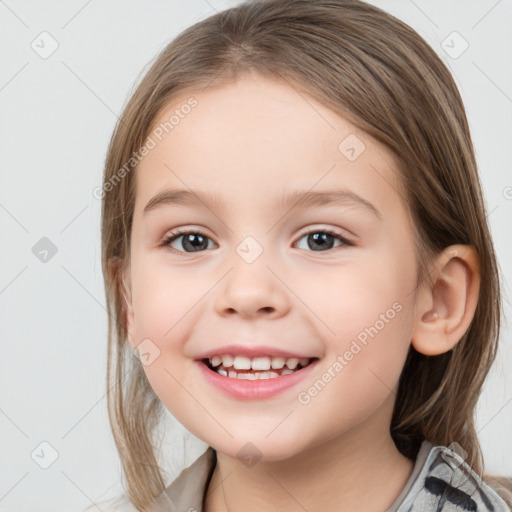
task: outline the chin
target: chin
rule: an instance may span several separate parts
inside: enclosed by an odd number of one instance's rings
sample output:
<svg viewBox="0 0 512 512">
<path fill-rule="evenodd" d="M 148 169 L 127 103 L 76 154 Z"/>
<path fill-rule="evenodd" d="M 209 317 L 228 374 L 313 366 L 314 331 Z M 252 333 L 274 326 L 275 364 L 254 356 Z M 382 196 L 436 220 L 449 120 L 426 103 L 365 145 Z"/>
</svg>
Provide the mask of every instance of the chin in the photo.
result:
<svg viewBox="0 0 512 512">
<path fill-rule="evenodd" d="M 259 462 L 283 461 L 299 454 L 303 448 L 298 446 L 289 437 L 281 440 L 277 438 L 271 441 L 261 434 L 252 435 L 248 435 L 228 441 L 226 444 L 209 443 L 216 451 L 234 459 L 240 460 L 249 467 Z"/>
</svg>

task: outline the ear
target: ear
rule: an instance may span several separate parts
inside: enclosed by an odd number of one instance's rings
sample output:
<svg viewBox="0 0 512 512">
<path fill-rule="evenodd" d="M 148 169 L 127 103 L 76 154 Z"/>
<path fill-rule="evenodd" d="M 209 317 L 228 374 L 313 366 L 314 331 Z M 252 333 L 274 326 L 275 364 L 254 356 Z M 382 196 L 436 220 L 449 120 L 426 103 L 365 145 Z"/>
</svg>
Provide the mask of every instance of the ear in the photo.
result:
<svg viewBox="0 0 512 512">
<path fill-rule="evenodd" d="M 130 344 L 135 348 L 136 345 L 134 312 L 132 303 L 131 282 L 129 273 L 129 269 L 119 273 L 119 285 L 124 304 L 123 303 L 124 319 L 127 333 Z"/>
<path fill-rule="evenodd" d="M 480 286 L 480 270 L 478 254 L 473 246 L 465 245 L 452 245 L 444 250 L 437 258 L 431 271 L 432 284 L 424 285 L 417 295 L 415 319 L 412 337 L 412 345 L 419 352 L 425 355 L 439 355 L 452 349 L 469 328 L 477 306 Z"/>
</svg>

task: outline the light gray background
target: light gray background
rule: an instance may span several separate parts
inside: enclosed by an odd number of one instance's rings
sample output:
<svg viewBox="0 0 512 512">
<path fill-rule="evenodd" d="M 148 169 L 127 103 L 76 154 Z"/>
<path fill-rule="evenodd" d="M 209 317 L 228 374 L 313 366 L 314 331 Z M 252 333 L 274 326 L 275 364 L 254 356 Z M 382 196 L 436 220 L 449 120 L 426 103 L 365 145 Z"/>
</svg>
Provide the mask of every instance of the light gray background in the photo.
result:
<svg viewBox="0 0 512 512">
<path fill-rule="evenodd" d="M 0 131 L 1 159 L 0 218 L 2 227 L 0 293 L 2 336 L 0 426 L 1 430 L 0 511 L 78 511 L 99 502 L 100 498 L 118 493 L 120 465 L 107 422 L 105 396 L 106 315 L 100 261 L 100 203 L 91 193 L 101 182 L 103 159 L 114 124 L 131 90 L 148 62 L 180 31 L 217 10 L 240 3 L 202 0 L 186 1 L 98 0 L 48 1 L 0 0 Z M 505 315 L 511 318 L 509 285 L 511 279 L 512 157 L 512 86 L 511 45 L 512 1 L 375 0 L 371 1 L 413 26 L 433 47 L 452 70 L 463 96 L 472 130 L 493 233 L 504 279 Z M 477 422 L 486 460 L 486 471 L 512 475 L 512 345 L 510 328 L 505 324 L 498 358 L 479 402 Z M 163 454 L 170 481 L 202 452 L 206 445 L 189 434 L 169 416 L 169 450 Z M 32 247 L 43 237 L 48 237 L 59 251 L 44 264 L 32 253 Z M 51 450 L 39 444 L 46 440 L 59 454 L 49 469 L 42 469 L 30 455 L 36 448 L 39 463 L 50 462 Z M 30 46 L 39 44 L 39 52 L 50 50 L 51 41 L 42 32 L 47 31 L 58 44 L 57 50 L 45 60 Z M 464 42 L 451 32 L 457 31 L 470 47 L 455 59 Z M 451 46 L 452 57 L 444 51 L 442 42 Z"/>
</svg>

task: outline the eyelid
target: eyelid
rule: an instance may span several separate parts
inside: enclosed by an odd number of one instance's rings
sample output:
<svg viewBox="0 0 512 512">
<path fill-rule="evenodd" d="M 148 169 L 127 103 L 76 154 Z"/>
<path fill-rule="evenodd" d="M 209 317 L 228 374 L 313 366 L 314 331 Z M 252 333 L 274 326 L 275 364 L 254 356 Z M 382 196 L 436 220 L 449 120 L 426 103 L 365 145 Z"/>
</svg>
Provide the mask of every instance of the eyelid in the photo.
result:
<svg viewBox="0 0 512 512">
<path fill-rule="evenodd" d="M 172 251 L 176 253 L 188 254 L 182 251 L 177 251 L 169 246 L 172 241 L 189 234 L 199 234 L 210 240 L 216 244 L 212 237 L 205 233 L 202 228 L 187 227 L 185 228 L 177 228 L 173 230 L 169 231 L 164 235 L 159 243 L 159 245 Z M 205 252 L 204 250 L 199 252 Z"/>
<path fill-rule="evenodd" d="M 340 239 L 345 245 L 350 246 L 354 246 L 355 242 L 352 237 L 346 235 L 333 228 L 322 226 L 310 226 L 302 229 L 296 239 L 295 243 L 300 240 L 304 236 L 313 233 L 322 232 L 327 233 L 331 235 Z M 324 252 L 323 250 L 319 252 Z"/>
<path fill-rule="evenodd" d="M 172 248 L 170 244 L 174 241 L 189 234 L 198 234 L 210 240 L 217 246 L 216 242 L 200 228 L 187 227 L 185 228 L 177 228 L 166 233 L 159 244 L 162 247 L 174 253 L 185 254 L 194 254 L 194 252 L 189 253 Z M 356 245 L 352 238 L 348 237 L 334 229 L 323 226 L 308 225 L 310 226 L 301 229 L 293 244 L 294 245 L 305 236 L 314 233 L 326 233 L 336 238 L 341 242 L 342 246 L 351 247 Z M 339 246 L 325 251 L 305 251 L 308 252 L 320 252 L 318 253 L 329 252 L 341 246 Z M 198 253 L 207 252 L 207 250 L 202 251 L 197 251 Z"/>
</svg>

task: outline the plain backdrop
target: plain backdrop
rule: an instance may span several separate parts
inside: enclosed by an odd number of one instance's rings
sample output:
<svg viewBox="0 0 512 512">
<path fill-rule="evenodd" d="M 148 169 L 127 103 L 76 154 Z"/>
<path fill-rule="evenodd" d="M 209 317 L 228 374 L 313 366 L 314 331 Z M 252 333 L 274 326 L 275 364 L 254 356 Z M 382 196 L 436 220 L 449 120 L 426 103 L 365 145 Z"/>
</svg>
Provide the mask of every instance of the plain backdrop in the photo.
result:
<svg viewBox="0 0 512 512">
<path fill-rule="evenodd" d="M 107 319 L 100 262 L 100 202 L 93 195 L 94 188 L 100 185 L 106 148 L 118 115 L 145 67 L 167 43 L 185 28 L 217 11 L 240 3 L 205 0 L 88 0 L 56 1 L 0 0 L 0 170 L 1 270 L 0 279 L 1 337 L 0 380 L 0 511 L 44 512 L 79 511 L 119 492 L 120 464 L 107 421 L 105 397 L 106 333 Z M 453 72 L 465 103 L 473 135 L 490 221 L 502 272 L 506 320 L 512 318 L 509 284 L 511 280 L 512 152 L 512 0 L 478 0 L 372 0 L 377 5 L 413 26 L 432 46 Z M 512 346 L 510 326 L 505 323 L 498 358 L 478 403 L 477 422 L 488 472 L 512 475 Z M 169 482 L 205 450 L 205 444 L 192 436 L 168 415 L 166 464 Z"/>
</svg>

